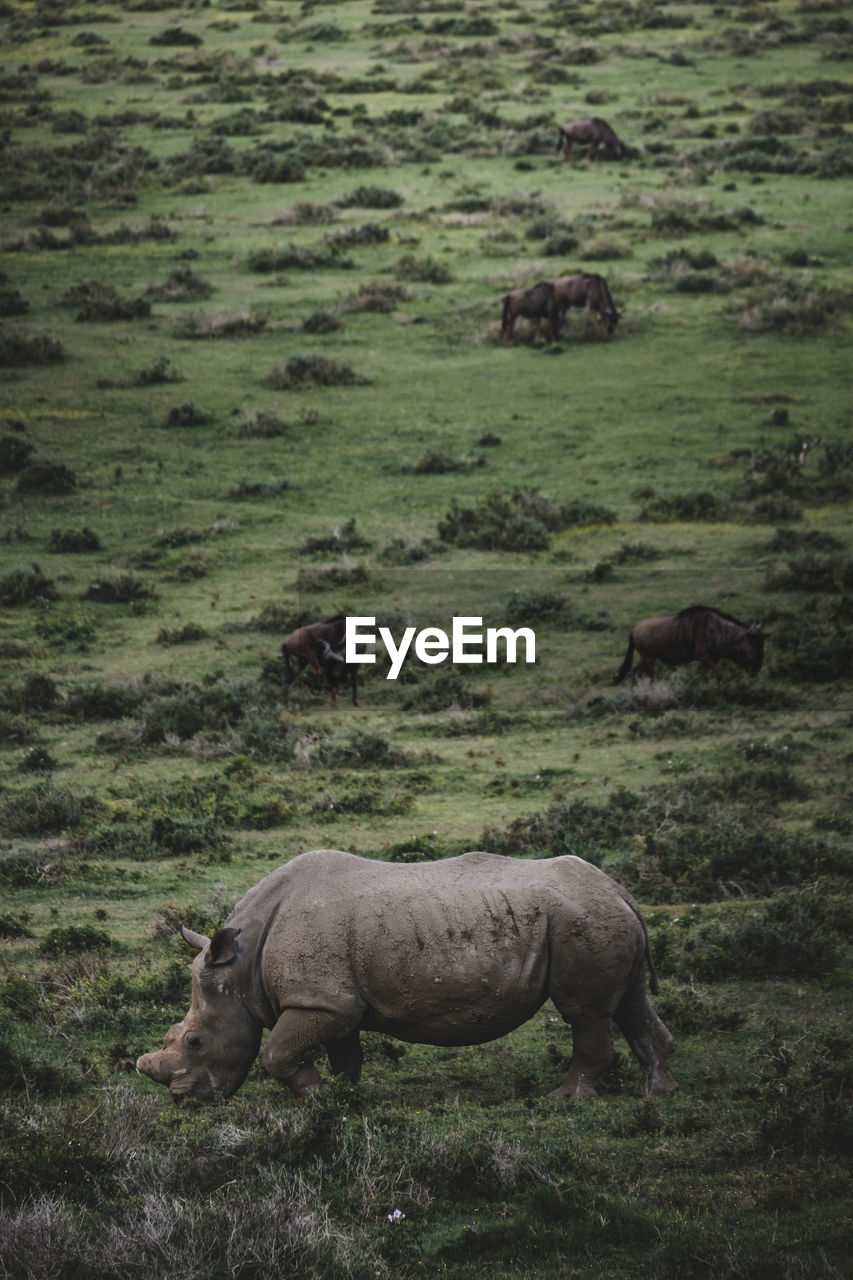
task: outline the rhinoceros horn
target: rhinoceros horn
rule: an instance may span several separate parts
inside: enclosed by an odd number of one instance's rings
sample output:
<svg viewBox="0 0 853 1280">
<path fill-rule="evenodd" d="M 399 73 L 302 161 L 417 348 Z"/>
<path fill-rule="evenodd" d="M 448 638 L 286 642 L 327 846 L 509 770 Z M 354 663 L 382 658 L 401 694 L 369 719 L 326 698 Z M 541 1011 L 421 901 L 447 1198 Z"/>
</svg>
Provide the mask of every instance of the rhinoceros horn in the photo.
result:
<svg viewBox="0 0 853 1280">
<path fill-rule="evenodd" d="M 182 925 L 181 933 L 187 943 L 198 950 L 207 949 L 205 963 L 209 965 L 222 965 L 227 964 L 234 960 L 238 953 L 237 937 L 241 931 L 230 928 L 221 929 L 210 939 L 187 928 Z"/>
</svg>

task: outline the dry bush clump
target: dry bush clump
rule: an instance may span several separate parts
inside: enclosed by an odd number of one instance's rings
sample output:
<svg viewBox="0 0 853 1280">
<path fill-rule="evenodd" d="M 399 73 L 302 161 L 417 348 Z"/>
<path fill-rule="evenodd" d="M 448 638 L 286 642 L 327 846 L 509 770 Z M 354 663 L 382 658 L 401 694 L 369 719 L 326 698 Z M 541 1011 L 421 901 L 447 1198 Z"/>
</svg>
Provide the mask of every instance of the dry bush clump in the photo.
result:
<svg viewBox="0 0 853 1280">
<path fill-rule="evenodd" d="M 62 342 L 51 334 L 45 333 L 32 333 L 0 327 L 0 367 L 12 367 L 49 364 L 62 360 L 65 354 Z"/>
<path fill-rule="evenodd" d="M 354 370 L 348 365 L 332 358 L 318 355 L 296 356 L 290 357 L 284 367 L 275 367 L 267 377 L 267 384 L 275 389 L 284 390 L 315 386 L 368 385 L 370 380 Z"/>
<path fill-rule="evenodd" d="M 262 331 L 267 325 L 266 316 L 254 315 L 246 308 L 231 313 L 215 312 L 197 316 L 187 321 L 179 330 L 180 336 L 196 339 L 214 339 L 251 337 Z"/>
<path fill-rule="evenodd" d="M 345 311 L 373 313 L 389 313 L 394 311 L 398 305 L 412 299 L 412 291 L 405 285 L 382 281 L 372 281 L 361 285 L 357 292 L 347 295 L 341 304 Z"/>
<path fill-rule="evenodd" d="M 748 333 L 776 333 L 788 337 L 803 337 L 841 331 L 850 312 L 851 298 L 848 291 L 837 287 L 817 285 L 812 281 L 781 277 L 761 288 L 756 288 L 743 304 L 730 313 L 741 331 Z"/>
</svg>

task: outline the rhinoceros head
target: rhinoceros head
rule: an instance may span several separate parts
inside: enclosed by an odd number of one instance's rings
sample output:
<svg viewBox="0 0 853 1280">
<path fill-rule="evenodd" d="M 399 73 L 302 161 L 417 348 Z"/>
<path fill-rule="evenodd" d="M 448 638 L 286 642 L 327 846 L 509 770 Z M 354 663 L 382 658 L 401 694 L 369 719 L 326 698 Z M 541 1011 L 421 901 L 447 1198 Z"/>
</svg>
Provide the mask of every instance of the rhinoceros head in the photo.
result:
<svg viewBox="0 0 853 1280">
<path fill-rule="evenodd" d="M 261 1029 L 241 998 L 236 963 L 241 950 L 237 929 L 222 928 L 210 939 L 182 927 L 183 938 L 200 951 L 193 964 L 191 1007 L 183 1021 L 172 1026 L 165 1036 L 163 1049 L 141 1056 L 136 1063 L 137 1070 L 167 1087 L 176 1103 L 192 1099 L 203 1102 L 232 1095 L 244 1081 L 260 1045 Z"/>
</svg>

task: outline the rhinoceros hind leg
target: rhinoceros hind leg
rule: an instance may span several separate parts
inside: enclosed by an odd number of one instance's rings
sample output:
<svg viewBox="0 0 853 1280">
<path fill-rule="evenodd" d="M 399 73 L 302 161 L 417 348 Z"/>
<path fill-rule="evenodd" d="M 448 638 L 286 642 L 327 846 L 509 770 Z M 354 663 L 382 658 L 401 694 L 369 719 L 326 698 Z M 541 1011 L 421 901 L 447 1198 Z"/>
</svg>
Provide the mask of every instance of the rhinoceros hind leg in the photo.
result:
<svg viewBox="0 0 853 1280">
<path fill-rule="evenodd" d="M 598 1097 L 594 1084 L 598 1075 L 611 1063 L 613 1051 L 610 1017 L 591 1021 L 574 1019 L 571 1023 L 573 1042 L 573 1051 L 566 1080 L 551 1093 L 551 1097 L 569 1100 Z"/>
<path fill-rule="evenodd" d="M 287 1086 L 299 1100 L 304 1100 L 321 1087 L 321 1077 L 313 1063 L 314 1056 L 329 1043 L 341 1040 L 352 1035 L 345 1019 L 327 1012 L 308 1009 L 286 1009 L 281 1015 L 267 1038 L 262 1059 L 266 1071 L 283 1085 Z"/>
<path fill-rule="evenodd" d="M 327 1052 L 332 1072 L 336 1075 L 344 1076 L 355 1084 L 360 1078 L 364 1056 L 358 1032 L 356 1031 L 347 1036 L 327 1046 Z"/>
<path fill-rule="evenodd" d="M 678 1086 L 669 1071 L 667 1064 L 673 1041 L 671 1034 L 652 1008 L 644 989 L 626 992 L 614 1014 L 615 1021 L 645 1073 L 646 1092 L 650 1094 L 668 1094 L 677 1090 Z"/>
</svg>

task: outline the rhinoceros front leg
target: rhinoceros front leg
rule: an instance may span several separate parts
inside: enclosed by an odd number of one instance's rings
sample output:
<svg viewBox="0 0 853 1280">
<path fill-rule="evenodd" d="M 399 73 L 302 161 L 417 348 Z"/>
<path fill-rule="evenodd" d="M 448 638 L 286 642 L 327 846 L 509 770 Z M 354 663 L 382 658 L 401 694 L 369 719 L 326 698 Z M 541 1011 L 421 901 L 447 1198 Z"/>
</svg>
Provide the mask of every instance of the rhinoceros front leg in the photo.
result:
<svg viewBox="0 0 853 1280">
<path fill-rule="evenodd" d="M 353 1033 L 351 1025 L 339 1015 L 320 1010 L 302 1009 L 286 1009 L 281 1015 L 267 1038 L 263 1055 L 264 1067 L 271 1076 L 290 1089 L 298 1099 L 304 1100 L 321 1087 L 321 1077 L 314 1064 L 314 1058 L 320 1050 L 343 1040 L 351 1040 Z M 352 1054 L 343 1054 L 346 1062 L 352 1061 Z"/>
<path fill-rule="evenodd" d="M 611 1062 L 613 1055 L 611 1020 L 609 1016 L 601 1019 L 579 1019 L 574 1017 L 571 1021 L 573 1050 L 568 1073 L 565 1081 L 551 1093 L 551 1097 L 569 1100 L 598 1097 L 594 1084 L 597 1077 Z"/>
</svg>

